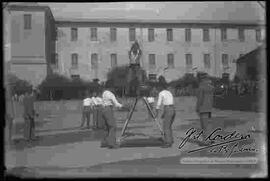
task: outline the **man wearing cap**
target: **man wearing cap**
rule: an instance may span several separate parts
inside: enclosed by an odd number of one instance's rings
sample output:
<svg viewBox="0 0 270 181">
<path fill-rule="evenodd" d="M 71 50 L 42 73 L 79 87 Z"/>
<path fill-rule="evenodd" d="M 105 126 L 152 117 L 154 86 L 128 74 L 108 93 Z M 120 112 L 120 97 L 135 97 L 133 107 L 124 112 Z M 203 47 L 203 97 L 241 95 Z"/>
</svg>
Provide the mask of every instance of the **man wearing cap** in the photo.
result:
<svg viewBox="0 0 270 181">
<path fill-rule="evenodd" d="M 103 103 L 102 116 L 105 122 L 107 130 L 107 133 L 101 143 L 101 147 L 107 147 L 112 149 L 117 148 L 119 147 L 116 142 L 116 130 L 117 126 L 116 125 L 116 121 L 114 116 L 113 107 L 114 106 L 118 108 L 122 108 L 123 106 L 117 100 L 114 94 L 113 93 L 111 88 L 107 87 L 105 91 L 102 94 Z"/>
<path fill-rule="evenodd" d="M 173 143 L 172 124 L 173 124 L 175 117 L 176 114 L 174 104 L 174 99 L 172 93 L 167 89 L 167 85 L 166 82 L 162 82 L 161 85 L 161 89 L 163 90 L 159 93 L 158 98 L 156 109 L 156 117 L 158 117 L 159 111 L 161 106 L 163 105 L 163 113 L 161 117 L 163 121 L 163 127 L 164 137 L 163 136 L 164 145 L 161 147 L 166 148 L 171 147 Z"/>
<path fill-rule="evenodd" d="M 200 119 L 201 128 L 203 131 L 203 135 L 202 133 L 203 139 L 206 139 L 206 137 L 211 130 L 209 129 L 211 124 L 209 122 L 210 117 L 211 119 L 211 115 L 213 104 L 213 98 L 214 88 L 211 84 L 211 79 L 210 81 L 206 73 L 202 73 L 200 77 L 200 82 L 198 90 L 196 110 L 199 115 Z"/>
<path fill-rule="evenodd" d="M 35 135 L 34 132 L 35 124 L 34 119 L 37 114 L 35 112 L 34 108 L 34 104 L 36 96 L 32 89 L 29 89 L 26 93 L 26 94 L 23 100 L 24 109 L 24 113 L 23 116 L 25 120 L 25 137 L 28 142 L 34 140 Z"/>
</svg>

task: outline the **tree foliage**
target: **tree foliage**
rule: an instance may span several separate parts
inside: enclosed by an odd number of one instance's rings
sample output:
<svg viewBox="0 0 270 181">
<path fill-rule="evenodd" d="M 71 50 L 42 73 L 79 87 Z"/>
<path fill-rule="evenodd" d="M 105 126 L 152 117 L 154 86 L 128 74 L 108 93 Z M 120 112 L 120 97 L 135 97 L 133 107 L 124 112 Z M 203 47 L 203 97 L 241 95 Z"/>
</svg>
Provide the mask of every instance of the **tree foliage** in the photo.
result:
<svg viewBox="0 0 270 181">
<path fill-rule="evenodd" d="M 27 90 L 32 89 L 32 86 L 28 81 L 24 80 L 21 79 L 16 76 L 17 75 L 11 74 L 7 74 L 6 81 L 8 82 L 6 82 L 11 94 L 12 95 L 18 94 L 17 95 L 25 94 Z"/>
<path fill-rule="evenodd" d="M 127 86 L 128 81 L 128 77 L 129 65 L 121 65 L 123 66 L 119 66 L 115 67 L 108 72 L 107 75 L 107 85 L 109 85 L 115 87 L 123 87 Z M 146 78 L 146 74 L 145 70 L 141 69 L 144 81 Z"/>
<path fill-rule="evenodd" d="M 71 79 L 62 75 L 56 74 L 51 74 L 46 77 L 38 87 L 38 88 L 40 92 L 40 98 L 44 100 L 57 99 L 55 100 L 62 99 L 74 99 L 83 98 L 87 90 L 90 94 L 91 93 L 99 89 L 99 85 L 97 81 L 87 81 L 80 79 L 82 78 Z"/>
</svg>

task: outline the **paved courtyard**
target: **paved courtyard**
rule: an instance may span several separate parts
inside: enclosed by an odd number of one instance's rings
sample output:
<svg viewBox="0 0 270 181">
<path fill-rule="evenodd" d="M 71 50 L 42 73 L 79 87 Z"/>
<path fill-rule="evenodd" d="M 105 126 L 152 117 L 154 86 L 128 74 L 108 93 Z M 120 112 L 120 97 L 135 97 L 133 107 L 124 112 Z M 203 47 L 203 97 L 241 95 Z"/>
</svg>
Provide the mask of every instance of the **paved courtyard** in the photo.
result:
<svg viewBox="0 0 270 181">
<path fill-rule="evenodd" d="M 38 103 L 37 105 L 40 115 L 36 122 L 36 133 L 38 140 L 28 147 L 22 138 L 23 130 L 23 120 L 19 116 L 15 121 L 15 125 L 13 131 L 13 144 L 5 146 L 5 164 L 8 170 L 14 173 L 20 173 L 29 176 L 67 177 L 76 176 L 82 177 L 135 176 L 220 176 L 226 177 L 231 176 L 239 177 L 256 175 L 261 170 L 265 160 L 266 128 L 265 119 L 265 115 L 261 113 L 221 110 L 214 109 L 212 122 L 213 128 L 221 127 L 224 133 L 228 133 L 235 130 L 241 133 L 247 133 L 251 135 L 251 139 L 242 141 L 246 144 L 254 142 L 259 152 L 247 152 L 235 154 L 235 156 L 248 157 L 255 156 L 259 158 L 259 164 L 233 165 L 229 164 L 217 165 L 188 165 L 180 163 L 181 158 L 188 157 L 210 157 L 214 155 L 206 150 L 194 153 L 188 153 L 188 151 L 199 147 L 197 141 L 188 141 L 186 145 L 180 150 L 178 146 L 186 135 L 186 132 L 190 127 L 199 128 L 199 120 L 194 108 L 195 104 L 195 99 L 191 97 L 181 97 L 176 99 L 176 107 L 177 115 L 173 127 L 174 144 L 172 148 L 161 148 L 160 135 L 159 131 L 154 122 L 148 119 L 148 114 L 145 106 L 141 101 L 137 106 L 127 130 L 130 136 L 126 138 L 119 149 L 112 149 L 100 148 L 100 141 L 104 134 L 102 130 L 94 131 L 91 129 L 80 129 L 81 117 L 78 105 L 80 101 L 68 101 L 55 104 L 55 102 Z M 117 136 L 120 137 L 121 131 L 128 113 L 124 111 L 116 111 L 115 116 L 117 119 Z M 217 157 L 225 157 L 221 154 L 216 154 Z M 20 111 L 18 107 L 18 116 Z"/>
</svg>

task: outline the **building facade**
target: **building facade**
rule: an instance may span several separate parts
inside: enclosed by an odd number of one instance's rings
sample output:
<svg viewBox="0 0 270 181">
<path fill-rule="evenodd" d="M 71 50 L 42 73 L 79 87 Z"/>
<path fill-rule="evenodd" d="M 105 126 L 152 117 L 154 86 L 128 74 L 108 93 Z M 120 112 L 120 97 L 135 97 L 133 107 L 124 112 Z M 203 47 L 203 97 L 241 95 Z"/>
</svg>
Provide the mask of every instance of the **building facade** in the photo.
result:
<svg viewBox="0 0 270 181">
<path fill-rule="evenodd" d="M 49 7 L 45 6 L 31 5 L 10 5 L 7 12 L 9 19 L 8 27 L 9 31 L 7 35 L 10 42 L 6 45 L 9 45 L 5 57 L 9 59 L 10 72 L 16 75 L 20 78 L 29 81 L 34 87 L 41 83 L 41 81 L 45 79 L 47 75 L 53 73 L 49 62 L 52 62 L 55 57 L 55 27 L 54 18 L 51 12 Z"/>
<path fill-rule="evenodd" d="M 99 19 L 93 19 L 89 20 L 83 19 L 68 19 L 55 20 L 48 7 L 43 6 L 36 9 L 37 7 L 31 9 L 25 8 L 11 8 L 12 12 L 11 23 L 11 54 L 12 70 L 21 76 L 34 79 L 39 76 L 33 74 L 39 74 L 40 80 L 50 73 L 54 72 L 65 75 L 71 78 L 79 77 L 86 80 L 92 80 L 97 78 L 102 81 L 107 80 L 107 72 L 116 66 L 129 64 L 128 51 L 136 39 L 138 41 L 142 50 L 141 65 L 146 71 L 149 78 L 155 79 L 162 73 L 167 81 L 172 81 L 182 76 L 186 73 L 194 73 L 197 71 L 204 71 L 213 76 L 221 77 L 223 73 L 229 73 L 231 79 L 234 77 L 236 70 L 235 60 L 240 56 L 253 50 L 262 44 L 262 41 L 265 37 L 265 26 L 264 22 L 223 21 L 199 21 L 195 20 L 191 21 L 184 21 L 131 20 L 117 19 L 113 20 Z M 31 30 L 26 30 L 23 26 L 23 20 L 26 20 L 30 12 L 33 21 Z M 24 74 L 31 69 L 32 73 Z"/>
</svg>

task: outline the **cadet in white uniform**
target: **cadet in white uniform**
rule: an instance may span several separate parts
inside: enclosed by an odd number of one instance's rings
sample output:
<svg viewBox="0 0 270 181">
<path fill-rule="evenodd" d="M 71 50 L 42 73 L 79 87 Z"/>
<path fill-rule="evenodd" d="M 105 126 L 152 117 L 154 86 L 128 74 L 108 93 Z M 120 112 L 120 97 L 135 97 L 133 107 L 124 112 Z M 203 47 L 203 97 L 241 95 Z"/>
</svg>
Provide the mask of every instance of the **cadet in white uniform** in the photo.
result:
<svg viewBox="0 0 270 181">
<path fill-rule="evenodd" d="M 167 88 L 166 82 L 161 85 L 162 90 L 159 94 L 158 96 L 158 100 L 156 108 L 156 117 L 158 116 L 160 108 L 163 104 L 163 113 L 161 117 L 163 121 L 163 128 L 164 136 L 163 141 L 164 139 L 164 145 L 161 147 L 166 148 L 171 147 L 173 143 L 172 126 L 173 123 L 176 115 L 174 104 L 174 99 L 172 94 Z"/>
<path fill-rule="evenodd" d="M 85 99 L 83 101 L 82 119 L 81 128 L 84 126 L 85 122 L 87 122 L 87 127 L 89 130 L 90 126 L 90 117 L 92 112 L 93 102 L 91 98 L 90 97 L 89 93 L 87 91 Z"/>
<path fill-rule="evenodd" d="M 113 106 L 120 108 L 123 107 L 117 100 L 114 94 L 108 88 L 103 92 L 102 96 L 103 102 L 102 116 L 105 122 L 107 130 L 107 134 L 104 138 L 101 143 L 101 147 L 116 148 L 118 148 L 118 146 L 116 143 L 116 128 L 117 128 L 113 110 Z"/>
</svg>

